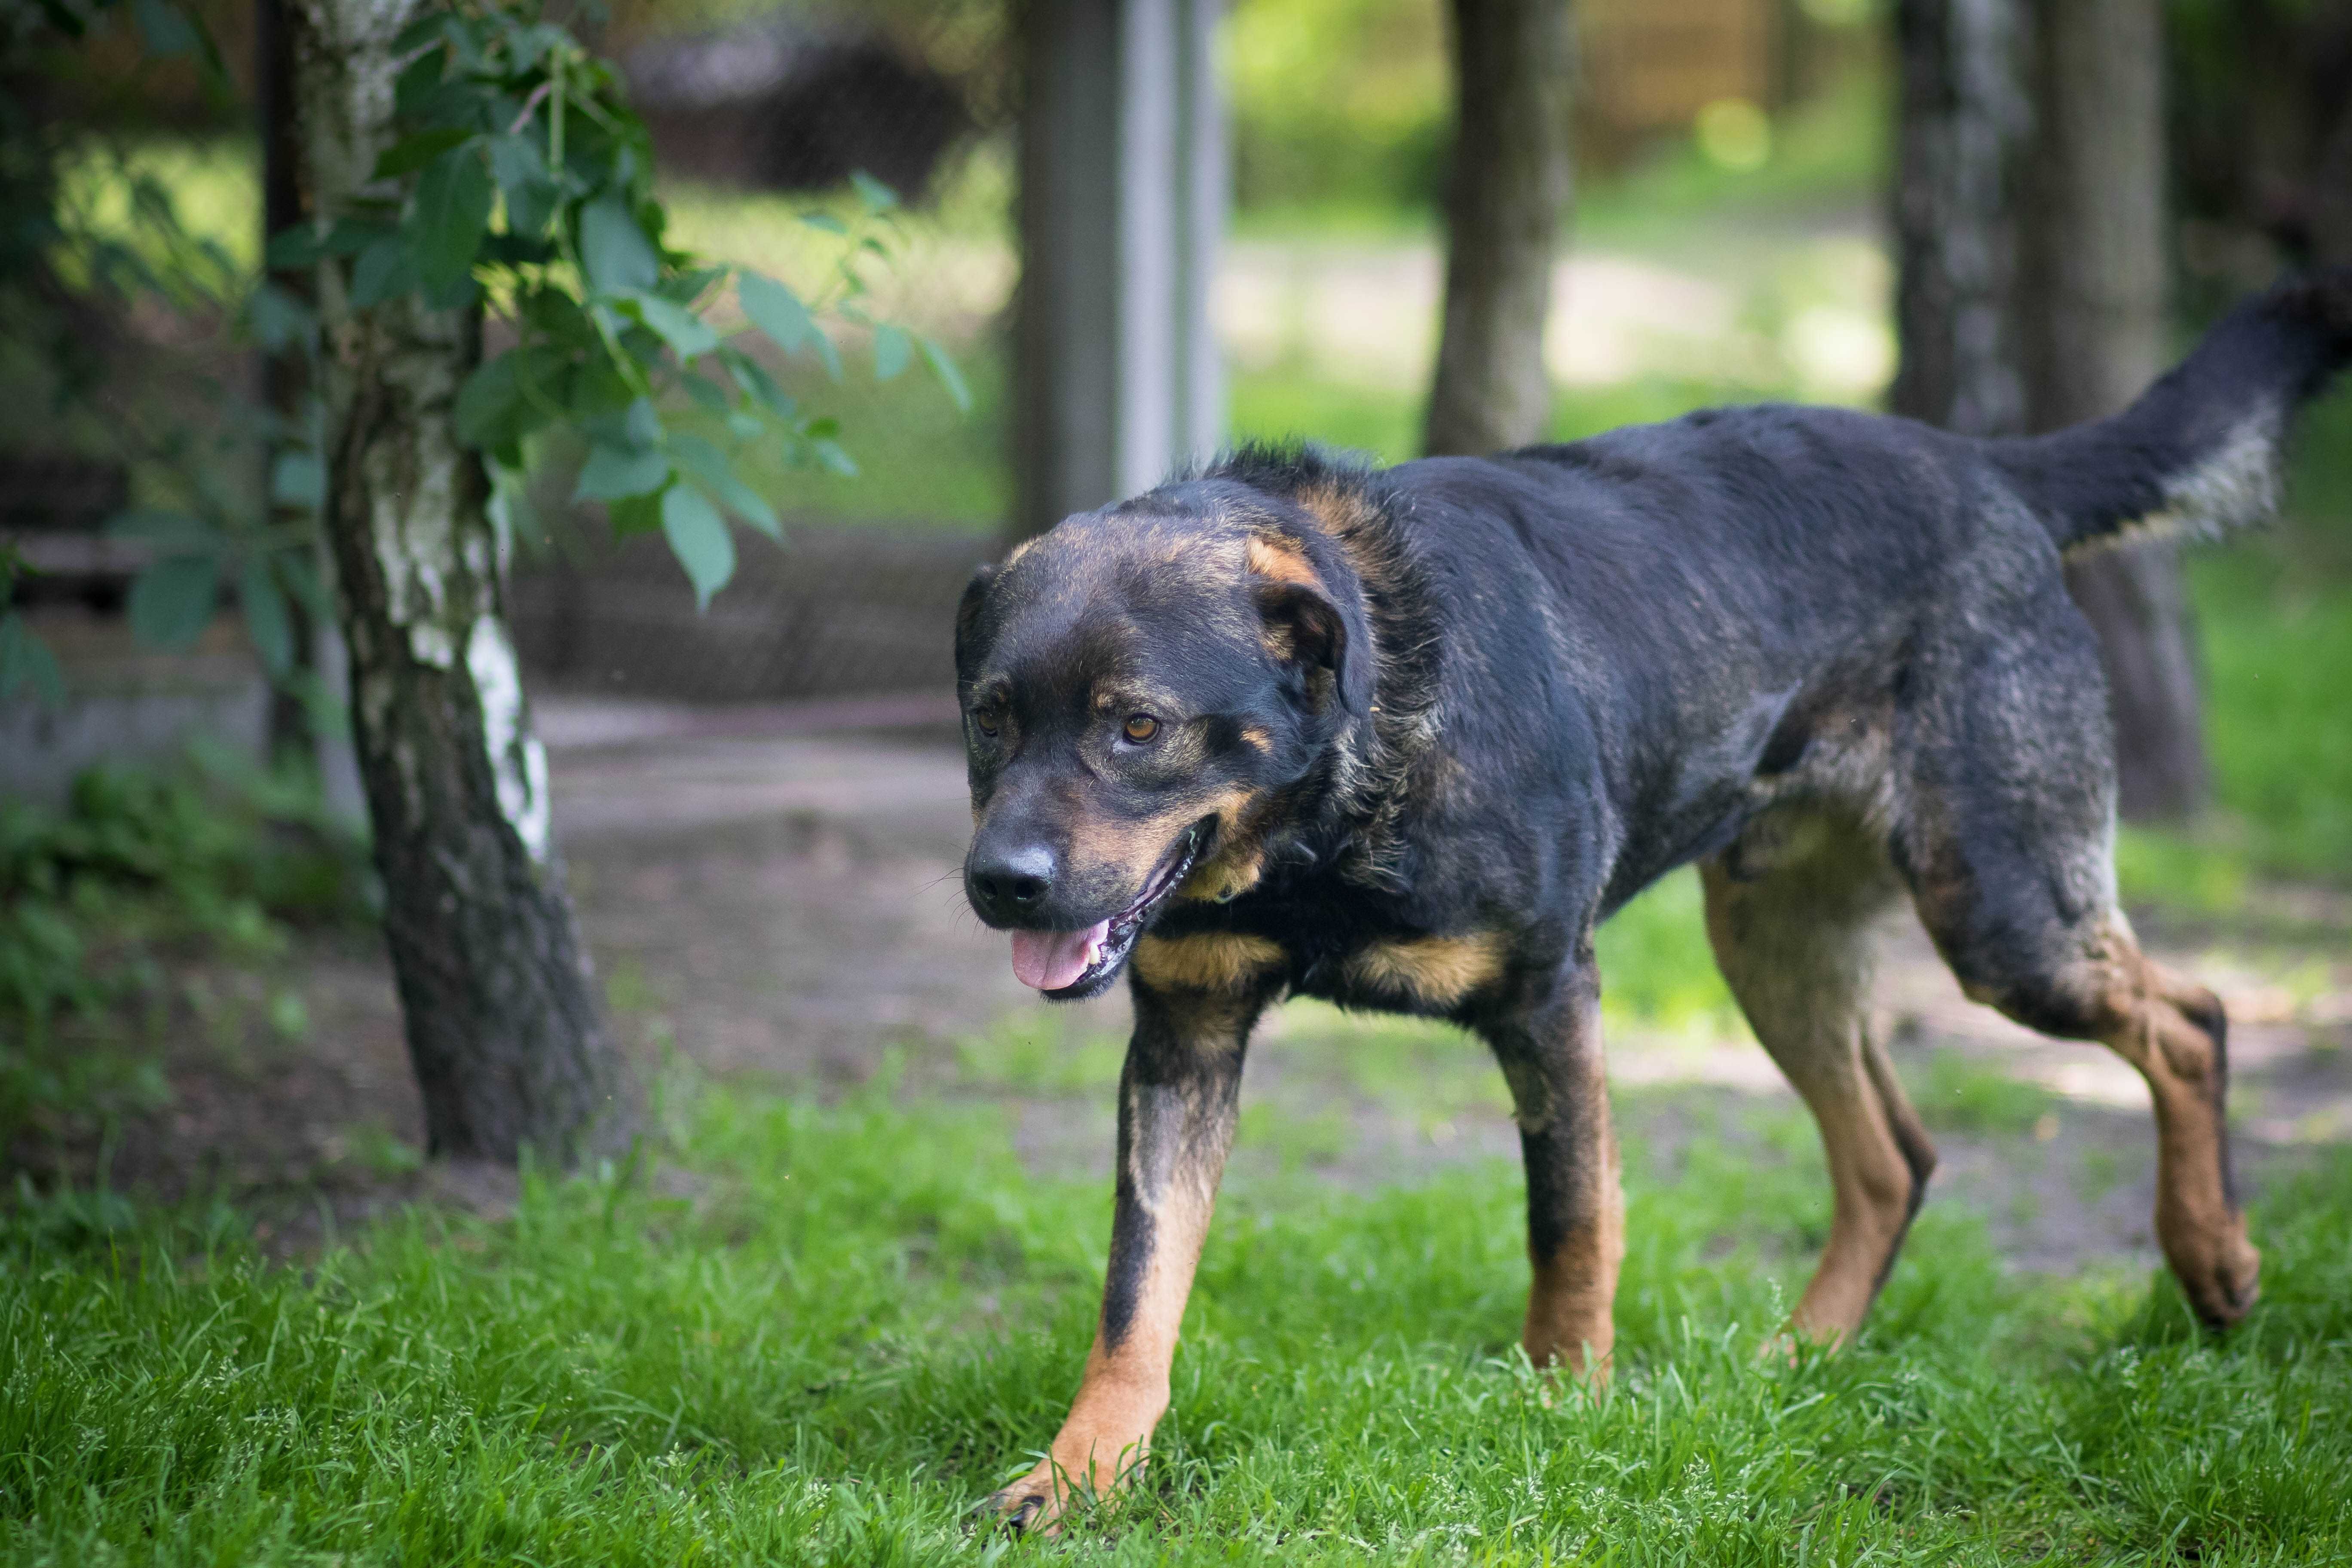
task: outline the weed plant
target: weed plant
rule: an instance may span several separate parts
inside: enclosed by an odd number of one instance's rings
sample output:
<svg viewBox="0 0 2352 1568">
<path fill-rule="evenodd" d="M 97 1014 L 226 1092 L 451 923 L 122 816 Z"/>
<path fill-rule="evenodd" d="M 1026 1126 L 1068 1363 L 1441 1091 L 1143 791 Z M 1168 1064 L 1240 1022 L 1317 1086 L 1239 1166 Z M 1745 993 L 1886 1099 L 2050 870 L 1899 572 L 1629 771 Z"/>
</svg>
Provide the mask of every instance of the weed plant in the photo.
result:
<svg viewBox="0 0 2352 1568">
<path fill-rule="evenodd" d="M 62 811 L 0 799 L 0 1146 L 33 1120 L 97 1114 L 157 1100 L 163 1092 L 152 1053 L 134 1048 L 131 1020 L 163 994 L 173 962 L 204 955 L 252 963 L 283 951 L 291 926 L 366 919 L 369 897 L 362 847 L 355 833 L 326 814 L 313 778 L 297 767 L 268 773 L 223 748 L 197 747 L 179 767 L 160 771 L 100 766 L 78 777 Z"/>
</svg>

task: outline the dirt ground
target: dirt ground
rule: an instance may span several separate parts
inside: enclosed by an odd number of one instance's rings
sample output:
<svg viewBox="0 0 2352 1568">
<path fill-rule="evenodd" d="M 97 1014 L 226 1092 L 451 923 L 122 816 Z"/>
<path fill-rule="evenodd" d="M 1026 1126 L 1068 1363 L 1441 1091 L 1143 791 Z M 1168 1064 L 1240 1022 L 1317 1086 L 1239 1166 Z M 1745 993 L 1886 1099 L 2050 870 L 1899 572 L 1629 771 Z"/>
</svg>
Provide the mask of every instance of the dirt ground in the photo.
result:
<svg viewBox="0 0 2352 1568">
<path fill-rule="evenodd" d="M 1124 999 L 1048 1011 L 1012 979 L 1003 944 L 965 909 L 956 874 L 970 821 L 950 712 L 935 700 L 697 711 L 598 699 L 553 699 L 540 704 L 551 756 L 557 835 L 617 1027 L 651 1072 L 678 1063 L 716 1081 L 786 1083 L 834 1093 L 889 1066 L 908 1091 L 999 1102 L 1024 1158 L 1042 1175 L 1108 1174 Z M 161 1034 L 170 1100 L 70 1161 L 126 1189 L 224 1194 L 260 1208 L 287 1247 L 420 1196 L 495 1208 L 512 1194 L 510 1175 L 419 1161 L 422 1127 L 386 964 L 371 937 L 314 938 L 263 973 L 195 973 Z M 1962 999 L 1913 924 L 1891 922 L 1884 933 L 1879 1026 L 1921 1099 L 1942 1154 L 1932 1199 L 1982 1215 L 2011 1267 L 2040 1270 L 2151 1266 L 2152 1139 L 2139 1080 L 2103 1050 L 2035 1037 Z M 1451 1163 L 1517 1154 L 1499 1078 L 1475 1044 L 1436 1026 L 1351 1021 L 1320 1005 L 1295 1004 L 1271 1017 L 1254 1047 L 1233 1181 L 1335 1183 L 1360 1189 L 1417 1180 Z M 2352 1139 L 2352 897 L 2276 888 L 2229 926 L 2141 920 L 2153 949 L 2221 991 L 2232 1015 L 2233 1110 L 2242 1175 L 2254 1193 L 2321 1145 Z M 1696 1132 L 1757 1141 L 1755 1110 L 1796 1103 L 1753 1041 L 1701 1028 L 1670 1033 L 1619 1025 L 1610 1038 L 1621 1122 L 1654 1165 L 1668 1168 Z"/>
</svg>

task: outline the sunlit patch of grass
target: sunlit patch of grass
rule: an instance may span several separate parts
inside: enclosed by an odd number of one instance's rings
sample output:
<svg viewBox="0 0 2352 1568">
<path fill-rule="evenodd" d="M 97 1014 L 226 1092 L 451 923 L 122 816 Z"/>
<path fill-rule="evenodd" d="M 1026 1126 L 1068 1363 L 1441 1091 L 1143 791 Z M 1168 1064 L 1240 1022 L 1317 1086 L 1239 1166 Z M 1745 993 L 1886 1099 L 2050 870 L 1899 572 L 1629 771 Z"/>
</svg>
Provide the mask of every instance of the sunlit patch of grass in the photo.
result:
<svg viewBox="0 0 2352 1568">
<path fill-rule="evenodd" d="M 1601 976 L 1604 1011 L 1619 1019 L 1670 1026 L 1704 1024 L 1723 1031 L 1741 1028 L 1738 1006 L 1716 965 L 1705 931 L 1703 893 L 1696 872 L 1686 868 L 1671 874 L 1620 910 L 1596 934 L 1596 951 Z"/>
<path fill-rule="evenodd" d="M 1974 1132 L 2013 1134 L 2032 1131 L 2057 1103 L 2055 1095 L 2044 1086 L 2021 1079 L 1980 1058 L 1946 1047 L 1930 1054 L 1922 1069 L 1906 1074 L 1906 1089 L 1922 1120 L 1931 1128 Z"/>
</svg>

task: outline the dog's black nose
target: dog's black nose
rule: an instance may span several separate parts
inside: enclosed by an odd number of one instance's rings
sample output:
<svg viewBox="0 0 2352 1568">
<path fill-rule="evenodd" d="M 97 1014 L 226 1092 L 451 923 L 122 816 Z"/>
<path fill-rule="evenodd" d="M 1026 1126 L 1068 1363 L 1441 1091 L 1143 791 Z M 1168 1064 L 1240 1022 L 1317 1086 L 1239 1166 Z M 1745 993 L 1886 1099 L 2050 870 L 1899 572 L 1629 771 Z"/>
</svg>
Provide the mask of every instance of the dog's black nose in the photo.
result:
<svg viewBox="0 0 2352 1568">
<path fill-rule="evenodd" d="M 1032 844 L 974 858 L 968 871 L 969 887 L 986 912 L 1008 920 L 1038 907 L 1051 890 L 1055 869 L 1054 854 L 1045 844 Z"/>
</svg>

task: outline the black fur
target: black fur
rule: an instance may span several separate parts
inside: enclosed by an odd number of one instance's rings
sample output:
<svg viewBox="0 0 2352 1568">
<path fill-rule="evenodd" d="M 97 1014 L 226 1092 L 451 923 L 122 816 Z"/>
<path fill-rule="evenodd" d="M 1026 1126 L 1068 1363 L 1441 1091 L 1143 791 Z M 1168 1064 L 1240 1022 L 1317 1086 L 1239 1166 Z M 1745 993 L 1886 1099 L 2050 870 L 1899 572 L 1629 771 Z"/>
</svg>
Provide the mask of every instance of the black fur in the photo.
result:
<svg viewBox="0 0 2352 1568">
<path fill-rule="evenodd" d="M 1664 871 L 1713 856 L 1735 881 L 1769 875 L 1812 813 L 1863 823 L 1969 992 L 2054 1033 L 2085 1037 L 2101 1026 L 2077 972 L 2112 915 L 2113 763 L 2105 689 L 2092 634 L 2063 589 L 2061 552 L 2160 516 L 2207 528 L 2249 521 L 2269 502 L 2287 418 L 2352 357 L 2352 272 L 2338 270 L 2249 302 L 2124 415 L 2043 438 L 1985 442 L 1857 412 L 1775 405 L 1710 411 L 1573 444 L 1370 470 L 1294 447 L 1247 448 L 1129 502 L 1073 518 L 973 584 L 957 615 L 957 655 L 977 828 L 966 873 L 990 924 L 1075 931 L 1122 919 L 1202 953 L 1278 952 L 1273 971 L 1184 981 L 1224 999 L 1136 982 L 1140 1019 L 1129 1076 L 1193 1104 L 1185 1137 L 1228 1120 L 1242 1049 L 1202 1019 L 1248 1017 L 1282 988 L 1349 1005 L 1449 1016 L 1485 1034 L 1527 1095 L 1566 1095 L 1589 1039 L 1592 929 Z M 1585 1225 L 1569 1196 L 1596 1190 L 1577 1140 L 1590 1109 L 1562 1104 L 1528 1136 L 1537 1243 Z M 1132 1190 L 1139 1132 L 1123 1105 L 1120 1220 L 1105 1331 L 1121 1336 L 1152 1247 L 1151 1194 Z M 1039 896 L 1017 910 L 978 888 L 994 866 L 1048 866 Z M 1367 963 L 1434 940 L 1459 942 L 1485 968 Z M 1058 994 L 1093 994 L 1117 977 L 1125 948 Z M 1230 1048 L 1231 1070 L 1182 1066 L 1188 1051 Z M 1916 1207 L 1927 1156 L 1906 1145 Z M 1122 739 L 1133 716 L 1157 721 L 1148 742 Z"/>
</svg>

